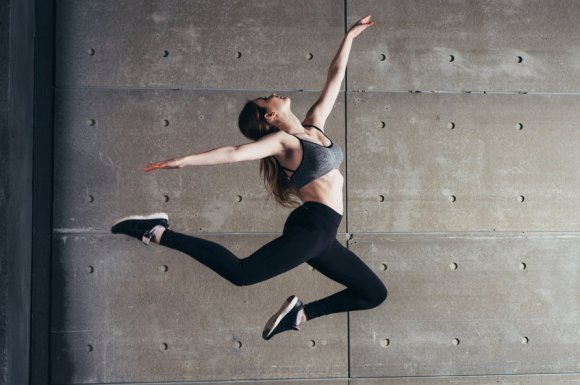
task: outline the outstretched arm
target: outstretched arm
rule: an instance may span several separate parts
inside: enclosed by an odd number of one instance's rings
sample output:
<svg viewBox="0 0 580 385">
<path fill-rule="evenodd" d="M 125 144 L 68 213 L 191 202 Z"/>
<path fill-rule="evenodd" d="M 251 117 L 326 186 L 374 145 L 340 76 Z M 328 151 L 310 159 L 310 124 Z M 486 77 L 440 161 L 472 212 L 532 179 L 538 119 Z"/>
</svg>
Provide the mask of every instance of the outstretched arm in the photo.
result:
<svg viewBox="0 0 580 385">
<path fill-rule="evenodd" d="M 353 39 L 370 26 L 374 25 L 374 21 L 370 21 L 371 15 L 368 15 L 355 23 L 348 31 L 343 39 L 338 51 L 331 63 L 328 72 L 326 82 L 320 97 L 309 110 L 302 124 L 311 124 L 322 128 L 334 105 L 337 97 L 340 91 L 340 87 L 344 78 L 346 68 L 352 44 Z"/>
<path fill-rule="evenodd" d="M 233 146 L 229 146 L 219 147 L 205 152 L 178 157 L 154 163 L 147 164 L 144 168 L 146 172 L 158 169 L 169 169 L 182 168 L 186 166 L 213 165 L 238 162 L 250 160 L 255 160 L 282 153 L 284 149 L 283 142 L 286 134 L 282 131 L 267 135 L 254 142 Z"/>
</svg>

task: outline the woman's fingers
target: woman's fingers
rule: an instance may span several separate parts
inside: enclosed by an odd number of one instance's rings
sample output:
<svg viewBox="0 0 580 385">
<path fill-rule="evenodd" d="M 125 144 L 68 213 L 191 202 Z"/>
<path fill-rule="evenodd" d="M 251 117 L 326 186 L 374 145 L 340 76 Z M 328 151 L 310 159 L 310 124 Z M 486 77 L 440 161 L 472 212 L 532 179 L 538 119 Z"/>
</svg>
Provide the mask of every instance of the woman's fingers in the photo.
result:
<svg viewBox="0 0 580 385">
<path fill-rule="evenodd" d="M 354 37 L 358 36 L 360 33 L 370 26 L 375 25 L 374 21 L 371 21 L 371 16 L 370 14 L 362 18 L 353 25 L 349 31 Z"/>
</svg>

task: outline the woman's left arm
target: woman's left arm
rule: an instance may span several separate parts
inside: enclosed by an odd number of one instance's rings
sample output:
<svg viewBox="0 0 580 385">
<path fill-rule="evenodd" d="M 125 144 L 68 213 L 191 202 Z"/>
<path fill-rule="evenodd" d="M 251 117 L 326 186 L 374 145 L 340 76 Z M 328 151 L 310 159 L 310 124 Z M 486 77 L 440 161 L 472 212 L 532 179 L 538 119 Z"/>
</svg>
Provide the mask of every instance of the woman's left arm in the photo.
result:
<svg viewBox="0 0 580 385">
<path fill-rule="evenodd" d="M 304 125 L 311 124 L 322 128 L 334 105 L 337 97 L 340 91 L 340 87 L 343 81 L 353 39 L 370 26 L 374 25 L 374 22 L 370 21 L 371 15 L 368 15 L 355 23 L 348 31 L 344 37 L 337 53 L 329 66 L 326 83 L 318 100 L 312 106 L 307 113 L 303 123 Z"/>
</svg>

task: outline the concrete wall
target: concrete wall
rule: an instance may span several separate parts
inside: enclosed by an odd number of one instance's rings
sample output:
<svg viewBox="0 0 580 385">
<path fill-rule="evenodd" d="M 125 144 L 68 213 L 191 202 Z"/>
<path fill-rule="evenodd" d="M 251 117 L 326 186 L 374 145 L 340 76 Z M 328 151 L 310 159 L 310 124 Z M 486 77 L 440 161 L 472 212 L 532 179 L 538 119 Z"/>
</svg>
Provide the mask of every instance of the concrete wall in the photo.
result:
<svg viewBox="0 0 580 385">
<path fill-rule="evenodd" d="M 580 336 L 577 330 L 580 308 L 580 268 L 576 252 L 580 243 L 576 201 L 580 194 L 577 172 L 578 73 L 580 4 L 575 1 L 407 1 L 200 1 L 118 1 L 60 0 L 56 8 L 56 76 L 51 344 L 51 382 L 58 384 L 101 383 L 238 381 L 284 384 L 402 384 L 415 385 L 512 383 L 523 385 L 580 381 Z M 107 234 L 113 220 L 128 213 L 168 211 L 174 229 L 217 241 L 243 257 L 280 233 L 288 211 L 269 201 L 254 162 L 144 174 L 140 168 L 146 162 L 246 141 L 236 128 L 237 115 L 246 100 L 273 91 L 290 95 L 298 117 L 316 100 L 346 27 L 370 12 L 377 24 L 355 41 L 344 87 L 326 128 L 328 135 L 345 148 L 346 212 L 338 237 L 373 268 L 389 288 L 390 298 L 376 310 L 328 316 L 306 324 L 301 333 L 286 333 L 267 343 L 259 335 L 264 322 L 281 300 L 293 292 L 308 302 L 342 288 L 305 266 L 253 287 L 236 288 L 185 255 Z"/>
</svg>

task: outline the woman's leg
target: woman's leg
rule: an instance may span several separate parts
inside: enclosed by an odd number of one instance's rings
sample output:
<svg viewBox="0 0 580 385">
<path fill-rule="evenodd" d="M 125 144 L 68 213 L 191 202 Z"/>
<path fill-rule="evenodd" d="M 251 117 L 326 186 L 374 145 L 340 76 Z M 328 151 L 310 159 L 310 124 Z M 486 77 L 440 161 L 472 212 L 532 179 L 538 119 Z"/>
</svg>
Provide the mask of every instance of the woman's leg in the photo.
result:
<svg viewBox="0 0 580 385">
<path fill-rule="evenodd" d="M 283 235 L 268 243 L 246 258 L 240 259 L 226 248 L 214 242 L 168 230 L 163 233 L 160 240 L 160 244 L 185 253 L 206 266 L 237 286 L 249 285 L 264 281 L 290 270 L 297 266 L 322 253 L 336 237 L 336 228 L 305 213 L 303 209 L 287 221 Z"/>
<path fill-rule="evenodd" d="M 357 256 L 351 251 L 346 248 L 336 240 L 320 255 L 309 260 L 308 264 L 329 278 L 346 286 L 346 289 L 324 298 L 305 305 L 304 310 L 308 320 L 329 314 L 357 310 L 370 309 L 379 305 L 387 298 L 387 290 L 385 286 L 373 271 Z"/>
</svg>

